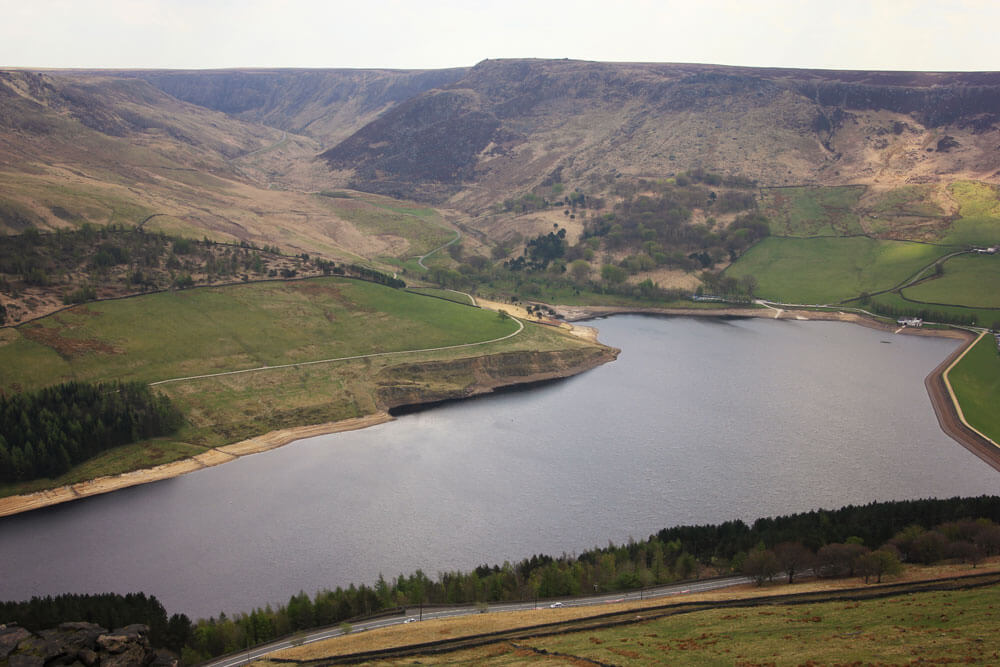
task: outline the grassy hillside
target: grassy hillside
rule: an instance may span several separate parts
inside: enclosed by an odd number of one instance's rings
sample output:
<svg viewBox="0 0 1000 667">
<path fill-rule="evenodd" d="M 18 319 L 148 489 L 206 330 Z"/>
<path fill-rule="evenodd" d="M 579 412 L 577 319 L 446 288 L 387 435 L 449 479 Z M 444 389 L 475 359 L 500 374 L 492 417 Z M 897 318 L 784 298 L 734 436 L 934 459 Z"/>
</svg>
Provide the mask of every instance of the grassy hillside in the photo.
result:
<svg viewBox="0 0 1000 667">
<path fill-rule="evenodd" d="M 948 252 L 948 248 L 924 244 L 876 240 L 865 237 L 800 239 L 771 237 L 754 246 L 726 272 L 737 279 L 749 274 L 757 278 L 757 294 L 764 298 L 791 303 L 833 303 L 855 297 L 862 293 L 890 289 Z"/>
<path fill-rule="evenodd" d="M 425 299 L 367 282 L 329 278 L 286 283 L 271 282 L 161 293 L 133 299 L 92 303 L 74 308 L 15 329 L 0 350 L 0 387 L 9 390 L 15 384 L 28 389 L 67 380 L 127 379 L 149 382 L 175 377 L 397 350 L 435 347 L 493 339 L 516 330 L 515 322 L 498 319 L 495 313 L 456 306 L 438 299 Z"/>
<path fill-rule="evenodd" d="M 995 441 L 1000 442 L 1000 414 L 997 410 L 997 406 L 1000 402 L 1000 355 L 993 335 L 986 335 L 969 351 L 963 359 L 949 374 L 949 380 L 961 405 L 965 417 L 972 425 Z"/>
<path fill-rule="evenodd" d="M 948 259 L 943 265 L 943 275 L 902 290 L 906 298 L 919 302 L 952 304 L 975 308 L 998 308 L 997 319 L 1000 320 L 1000 256 L 994 255 L 971 254 L 958 256 Z"/>
<path fill-rule="evenodd" d="M 532 661 L 530 651 L 543 651 L 605 663 L 627 665 L 672 663 L 690 665 L 746 664 L 796 665 L 809 664 L 908 664 L 914 661 L 942 663 L 991 663 L 997 660 L 1000 642 L 993 631 L 1000 614 L 994 603 L 1000 590 L 995 586 L 974 590 L 926 593 L 859 602 L 842 601 L 801 605 L 763 605 L 746 609 L 723 609 L 684 614 L 650 622 L 518 642 L 529 651 L 503 646 L 481 655 L 485 664 L 509 664 L 513 661 Z M 452 656 L 452 664 L 463 662 L 461 654 Z"/>
</svg>

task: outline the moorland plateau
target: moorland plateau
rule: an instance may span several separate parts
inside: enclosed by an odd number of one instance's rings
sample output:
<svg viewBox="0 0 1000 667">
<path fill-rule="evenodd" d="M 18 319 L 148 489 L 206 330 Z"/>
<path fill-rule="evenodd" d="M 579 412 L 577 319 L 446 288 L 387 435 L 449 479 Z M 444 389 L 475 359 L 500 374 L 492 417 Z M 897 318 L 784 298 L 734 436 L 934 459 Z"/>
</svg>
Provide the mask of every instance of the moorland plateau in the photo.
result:
<svg viewBox="0 0 1000 667">
<path fill-rule="evenodd" d="M 757 298 L 779 304 L 765 315 L 778 316 L 794 303 L 896 317 L 911 316 L 965 326 L 1000 327 L 1000 257 L 978 251 L 1000 244 L 1000 104 L 1000 74 L 875 72 L 765 69 L 703 65 L 504 60 L 445 70 L 1 71 L 0 80 L 0 357 L 0 388 L 8 396 L 70 380 L 154 382 L 214 373 L 214 377 L 157 385 L 185 414 L 185 426 L 165 441 L 141 442 L 54 480 L 6 480 L 6 496 L 169 462 L 279 429 L 377 414 L 393 405 L 469 395 L 501 384 L 573 373 L 613 358 L 614 352 L 557 327 L 530 325 L 518 336 L 508 314 L 553 325 L 553 315 L 616 309 L 763 309 Z M 982 342 L 975 373 L 965 372 L 957 394 L 972 405 L 989 405 L 999 391 L 996 355 Z M 973 407 L 968 416 L 980 430 L 995 437 L 999 427 L 991 411 Z M 306 362 L 390 352 L 414 356 L 354 359 L 335 366 L 301 366 Z M 507 312 L 487 317 L 463 304 L 491 302 Z"/>
</svg>

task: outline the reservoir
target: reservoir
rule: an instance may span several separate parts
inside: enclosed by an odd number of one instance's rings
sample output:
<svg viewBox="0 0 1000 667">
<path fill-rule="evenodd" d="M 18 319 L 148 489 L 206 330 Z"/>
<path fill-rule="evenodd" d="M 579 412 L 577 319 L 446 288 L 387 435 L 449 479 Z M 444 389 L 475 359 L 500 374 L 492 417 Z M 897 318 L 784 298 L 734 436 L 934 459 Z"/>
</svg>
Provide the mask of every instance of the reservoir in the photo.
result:
<svg viewBox="0 0 1000 667">
<path fill-rule="evenodd" d="M 959 344 L 951 339 L 898 335 L 843 323 L 736 319 L 617 316 L 594 321 L 602 341 L 623 350 L 618 360 L 571 379 L 428 409 L 367 430 L 316 437 L 189 475 L 0 520 L 0 600 L 26 599 L 34 595 L 143 591 L 160 599 L 168 610 L 202 618 L 286 601 L 293 593 L 366 583 L 422 569 L 428 576 L 547 553 L 553 556 L 649 535 L 664 527 L 760 517 L 883 500 L 1000 493 L 999 474 L 940 431 L 923 384 L 924 377 Z"/>
</svg>

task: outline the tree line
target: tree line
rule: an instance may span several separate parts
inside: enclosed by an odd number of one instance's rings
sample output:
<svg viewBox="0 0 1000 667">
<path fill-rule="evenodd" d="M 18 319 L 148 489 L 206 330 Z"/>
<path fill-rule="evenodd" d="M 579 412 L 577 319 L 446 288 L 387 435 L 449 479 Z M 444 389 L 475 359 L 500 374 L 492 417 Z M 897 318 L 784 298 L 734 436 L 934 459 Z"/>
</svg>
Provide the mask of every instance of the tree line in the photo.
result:
<svg viewBox="0 0 1000 667">
<path fill-rule="evenodd" d="M 311 628 L 338 624 L 379 613 L 422 604 L 488 603 L 629 590 L 712 574 L 744 573 L 763 583 L 781 574 L 792 580 L 808 569 L 822 577 L 862 577 L 877 580 L 896 571 L 901 562 L 930 564 L 946 558 L 977 564 L 982 558 L 1000 554 L 1000 496 L 884 502 L 759 519 L 750 524 L 737 520 L 716 524 L 666 528 L 644 540 L 587 550 L 578 555 L 535 555 L 512 564 L 482 565 L 468 572 L 441 572 L 433 579 L 421 571 L 388 579 L 380 575 L 375 584 L 321 590 L 312 596 L 300 591 L 283 604 L 191 622 L 183 613 L 168 617 L 157 599 L 143 595 L 67 595 L 0 604 L 0 622 L 15 621 L 34 630 L 65 621 L 87 620 L 109 628 L 137 622 L 150 625 L 154 644 L 180 652 L 185 663 L 194 663 Z"/>
<path fill-rule="evenodd" d="M 183 417 L 166 396 L 153 393 L 148 386 L 137 382 L 117 382 L 93 384 L 80 382 L 69 382 L 30 392 L 0 397 L 0 482 L 14 482 L 46 477 L 53 478 L 67 471 L 74 465 L 114 447 L 174 432 L 183 424 Z"/>
<path fill-rule="evenodd" d="M 645 540 L 587 550 L 578 555 L 535 555 L 512 564 L 482 565 L 470 571 L 439 572 L 435 579 L 420 571 L 388 579 L 380 576 L 375 584 L 318 591 L 313 597 L 301 591 L 283 605 L 262 607 L 246 613 L 199 620 L 190 631 L 184 660 L 201 660 L 310 628 L 333 625 L 395 608 L 428 604 L 484 603 L 539 599 L 633 589 L 715 574 L 745 573 L 763 582 L 782 572 L 791 578 L 812 567 L 821 577 L 865 576 L 877 579 L 894 571 L 883 555 L 888 554 L 898 562 L 928 563 L 949 557 L 975 563 L 983 556 L 1000 554 L 1000 496 L 888 502 L 759 519 L 751 524 L 736 520 L 714 525 L 684 526 L 665 529 Z"/>
</svg>

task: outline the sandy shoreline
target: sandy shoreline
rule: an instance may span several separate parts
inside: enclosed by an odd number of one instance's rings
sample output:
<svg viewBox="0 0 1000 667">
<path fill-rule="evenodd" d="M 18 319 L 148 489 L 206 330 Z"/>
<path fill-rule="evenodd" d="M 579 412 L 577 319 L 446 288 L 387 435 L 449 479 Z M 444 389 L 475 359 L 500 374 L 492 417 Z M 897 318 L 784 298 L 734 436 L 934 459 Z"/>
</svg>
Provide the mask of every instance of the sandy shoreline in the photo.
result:
<svg viewBox="0 0 1000 667">
<path fill-rule="evenodd" d="M 911 335 L 929 335 L 961 339 L 967 341 L 928 375 L 925 384 L 934 410 L 943 431 L 1000 472 L 1000 447 L 969 427 L 961 416 L 944 373 L 976 342 L 976 335 L 958 329 L 900 329 L 854 313 L 831 311 L 795 311 L 772 308 L 733 308 L 702 310 L 659 308 L 594 307 L 557 307 L 559 313 L 568 323 L 618 314 L 643 314 L 710 317 L 752 317 L 774 319 L 841 321 L 886 331 Z M 387 412 L 379 412 L 371 415 L 334 422 L 278 430 L 226 446 L 211 449 L 194 457 L 158 466 L 23 495 L 0 498 L 0 517 L 11 515 L 137 485 L 171 478 L 231 461 L 243 456 L 270 450 L 303 438 L 364 428 L 393 420 Z M 597 341 L 598 329 L 572 323 L 573 334 Z M 493 306 L 510 307 L 504 304 L 489 304 Z"/>
<path fill-rule="evenodd" d="M 95 479 L 49 490 L 22 495 L 0 498 L 0 517 L 12 515 L 133 486 L 171 478 L 231 461 L 240 457 L 273 449 L 303 438 L 360 429 L 393 420 L 389 413 L 379 412 L 374 414 L 340 421 L 279 430 L 229 445 L 208 450 L 194 457 L 150 468 Z"/>
</svg>

